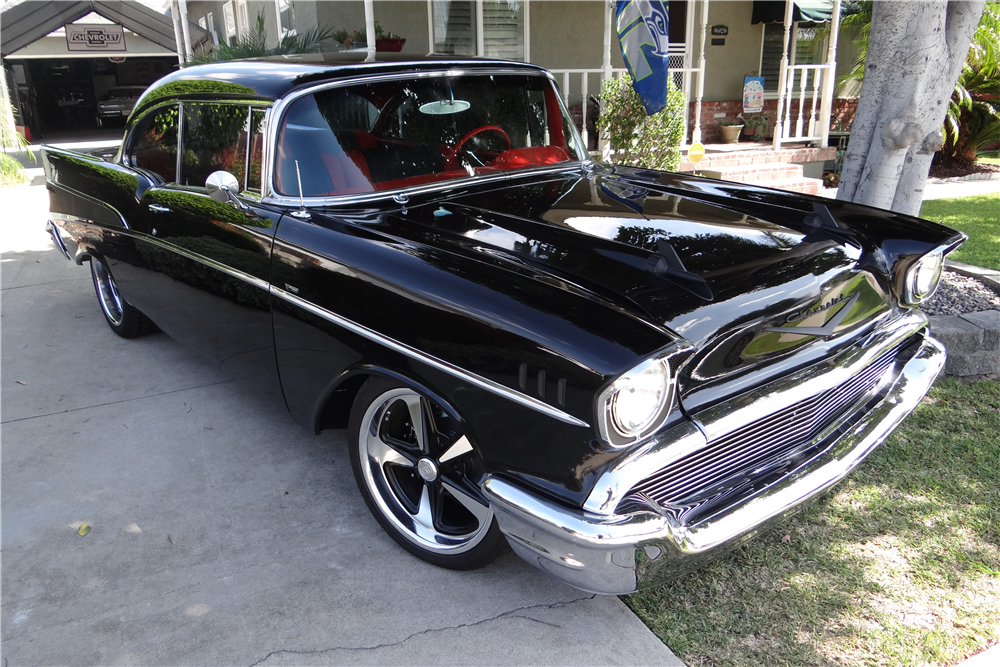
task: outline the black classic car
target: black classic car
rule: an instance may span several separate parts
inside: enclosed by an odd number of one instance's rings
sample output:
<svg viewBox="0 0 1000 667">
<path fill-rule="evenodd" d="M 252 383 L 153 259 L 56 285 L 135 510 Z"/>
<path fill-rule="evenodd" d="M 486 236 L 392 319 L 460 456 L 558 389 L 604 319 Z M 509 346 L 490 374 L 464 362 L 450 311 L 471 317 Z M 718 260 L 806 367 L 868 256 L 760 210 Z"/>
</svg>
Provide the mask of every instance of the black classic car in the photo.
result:
<svg viewBox="0 0 1000 667">
<path fill-rule="evenodd" d="M 433 564 L 458 569 L 481 567 L 508 544 L 525 560 L 573 586 L 600 593 L 625 593 L 699 566 L 829 488 L 863 460 L 920 401 L 943 366 L 946 351 L 929 335 L 920 303 L 935 291 L 944 255 L 965 237 L 928 221 L 863 206 L 690 176 L 600 164 L 589 158 L 550 73 L 529 64 L 473 59 L 361 59 L 352 53 L 189 67 L 153 84 L 134 107 L 118 156 L 108 159 L 52 148 L 43 150 L 54 241 L 69 259 L 89 263 L 102 310 L 113 332 L 128 339 L 157 327 L 281 403 L 313 432 L 346 428 L 357 485 L 376 519 L 401 546 Z"/>
</svg>

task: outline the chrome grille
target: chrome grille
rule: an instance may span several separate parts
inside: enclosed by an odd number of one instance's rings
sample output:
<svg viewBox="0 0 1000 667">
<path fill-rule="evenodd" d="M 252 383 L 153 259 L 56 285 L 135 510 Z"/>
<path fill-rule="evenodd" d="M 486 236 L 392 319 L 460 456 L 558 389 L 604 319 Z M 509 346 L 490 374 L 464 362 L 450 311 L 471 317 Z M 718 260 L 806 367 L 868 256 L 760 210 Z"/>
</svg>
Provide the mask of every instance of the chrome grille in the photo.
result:
<svg viewBox="0 0 1000 667">
<path fill-rule="evenodd" d="M 815 438 L 832 426 L 876 390 L 885 374 L 893 365 L 899 351 L 914 341 L 907 339 L 876 358 L 872 363 L 843 384 L 811 397 L 709 442 L 707 446 L 672 463 L 646 478 L 632 489 L 619 506 L 618 512 L 632 511 L 651 501 L 667 509 L 677 509 L 706 502 L 713 497 L 726 496 L 737 487 L 752 486 L 754 474 L 765 476 L 781 468 L 781 463 L 792 459 L 812 445 Z"/>
</svg>

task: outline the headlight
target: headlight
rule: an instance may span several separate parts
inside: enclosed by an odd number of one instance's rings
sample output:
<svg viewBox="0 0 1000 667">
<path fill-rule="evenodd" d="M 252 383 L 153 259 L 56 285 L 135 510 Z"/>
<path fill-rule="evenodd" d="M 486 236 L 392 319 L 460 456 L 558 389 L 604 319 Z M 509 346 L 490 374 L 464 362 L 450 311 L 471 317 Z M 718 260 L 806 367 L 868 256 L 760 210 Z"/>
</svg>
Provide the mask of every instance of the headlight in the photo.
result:
<svg viewBox="0 0 1000 667">
<path fill-rule="evenodd" d="M 906 273 L 904 300 L 906 305 L 916 306 L 933 295 L 937 288 L 941 275 L 943 263 L 943 252 L 935 251 L 926 255 L 913 264 Z"/>
<path fill-rule="evenodd" d="M 624 374 L 602 393 L 600 400 L 600 420 L 603 434 L 610 444 L 615 447 L 627 445 L 658 427 L 669 410 L 673 392 L 670 368 L 666 358 L 655 358 L 646 361 Z"/>
</svg>

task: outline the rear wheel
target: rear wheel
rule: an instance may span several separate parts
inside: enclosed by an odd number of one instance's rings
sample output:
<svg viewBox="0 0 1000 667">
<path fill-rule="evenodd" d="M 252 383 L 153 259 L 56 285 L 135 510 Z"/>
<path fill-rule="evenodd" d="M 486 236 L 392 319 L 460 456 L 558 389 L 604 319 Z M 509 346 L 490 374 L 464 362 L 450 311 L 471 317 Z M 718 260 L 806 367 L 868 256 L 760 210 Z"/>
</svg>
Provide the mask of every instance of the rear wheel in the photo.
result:
<svg viewBox="0 0 1000 667">
<path fill-rule="evenodd" d="M 92 256 L 90 262 L 92 276 L 95 289 L 102 312 L 111 329 L 118 335 L 124 338 L 132 338 L 149 332 L 154 329 L 154 324 L 138 310 L 126 302 L 119 292 L 109 269 L 103 260 Z"/>
<path fill-rule="evenodd" d="M 491 562 L 506 547 L 506 540 L 498 528 L 491 509 L 478 484 L 483 475 L 482 466 L 467 438 L 453 419 L 439 406 L 413 389 L 394 380 L 374 377 L 361 388 L 352 409 L 349 430 L 351 462 L 359 488 L 371 512 L 390 536 L 411 553 L 432 564 L 453 569 L 473 569 Z"/>
</svg>

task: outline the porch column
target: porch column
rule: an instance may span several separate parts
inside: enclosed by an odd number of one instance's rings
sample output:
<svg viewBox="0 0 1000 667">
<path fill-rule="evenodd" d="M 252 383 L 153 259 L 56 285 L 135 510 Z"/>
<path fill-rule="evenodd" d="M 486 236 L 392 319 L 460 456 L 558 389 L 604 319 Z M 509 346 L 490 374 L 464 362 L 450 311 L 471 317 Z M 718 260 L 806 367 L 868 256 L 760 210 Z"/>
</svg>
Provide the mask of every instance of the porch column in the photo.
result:
<svg viewBox="0 0 1000 667">
<path fill-rule="evenodd" d="M 700 143 L 702 139 L 702 134 L 700 125 L 701 121 L 701 110 L 704 91 L 705 71 L 705 50 L 707 39 L 709 0 L 702 0 L 700 18 L 700 39 L 698 83 L 695 102 L 695 109 L 694 128 L 692 134 L 692 143 Z"/>
<path fill-rule="evenodd" d="M 371 62 L 375 60 L 376 46 L 376 42 L 374 22 L 373 4 L 373 0 L 364 0 L 365 21 L 366 29 L 367 53 L 366 62 Z"/>
<path fill-rule="evenodd" d="M 611 61 L 612 29 L 612 13 L 614 10 L 614 3 L 605 0 L 604 31 L 604 36 L 602 70 L 602 89 L 603 87 L 603 82 L 611 79 L 613 75 Z M 598 148 L 598 152 L 602 160 L 607 161 L 610 159 L 610 145 L 603 133 L 599 134 Z M 602 99 L 601 104 L 601 112 L 603 115 L 604 109 L 604 104 Z"/>
<path fill-rule="evenodd" d="M 170 10 L 174 31 L 176 50 L 179 64 L 182 65 L 185 63 L 185 50 L 182 41 L 179 14 L 180 13 L 178 0 L 172 0 Z"/>
<path fill-rule="evenodd" d="M 773 143 L 773 147 L 776 151 L 780 149 L 783 132 L 782 116 L 785 99 L 785 91 L 788 67 L 788 55 L 790 32 L 792 23 L 793 3 L 791 0 L 786 0 L 784 23 L 783 54 L 780 64 L 779 85 L 779 95 L 777 107 L 777 114 L 774 131 Z M 785 120 L 790 122 L 790 118 Z"/>
<path fill-rule="evenodd" d="M 824 81 L 820 112 L 821 130 L 821 140 L 820 147 L 826 147 L 828 143 L 833 99 L 835 89 L 836 67 L 836 53 L 838 45 L 839 27 L 839 19 L 841 4 L 841 0 L 834 0 L 833 13 L 831 17 L 831 26 L 829 40 L 827 60 L 828 67 Z"/>
<path fill-rule="evenodd" d="M 185 62 L 190 62 L 193 57 L 193 52 L 189 32 L 189 24 L 187 16 L 187 9 L 186 0 L 179 0 L 180 10 L 180 20 L 184 45 L 185 58 Z"/>
</svg>

